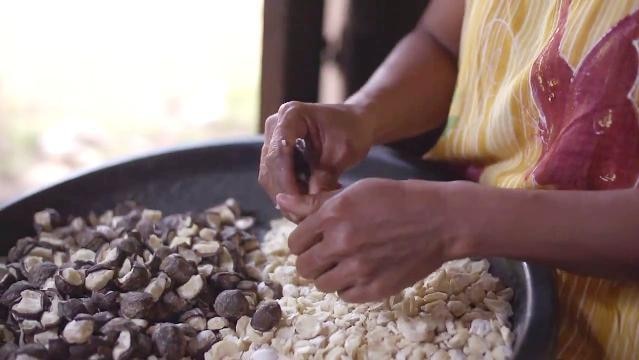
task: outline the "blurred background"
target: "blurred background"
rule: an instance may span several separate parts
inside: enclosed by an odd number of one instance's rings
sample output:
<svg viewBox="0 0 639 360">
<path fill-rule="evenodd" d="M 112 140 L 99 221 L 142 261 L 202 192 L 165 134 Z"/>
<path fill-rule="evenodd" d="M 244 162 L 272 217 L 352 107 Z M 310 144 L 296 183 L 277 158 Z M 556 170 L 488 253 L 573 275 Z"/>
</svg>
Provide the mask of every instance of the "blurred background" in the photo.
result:
<svg viewBox="0 0 639 360">
<path fill-rule="evenodd" d="M 26 0 L 22 1 L 0 0 L 0 203 L 84 169 L 98 166 L 109 160 L 188 142 L 234 137 L 259 133 L 263 119 L 278 109 L 278 105 L 289 100 L 339 102 L 360 87 L 401 37 L 412 28 L 427 4 L 427 0 L 407 0 L 400 2 L 389 0 L 265 0 L 101 1 L 71 0 L 45 1 Z M 411 148 L 409 143 L 396 144 L 401 148 Z"/>
</svg>

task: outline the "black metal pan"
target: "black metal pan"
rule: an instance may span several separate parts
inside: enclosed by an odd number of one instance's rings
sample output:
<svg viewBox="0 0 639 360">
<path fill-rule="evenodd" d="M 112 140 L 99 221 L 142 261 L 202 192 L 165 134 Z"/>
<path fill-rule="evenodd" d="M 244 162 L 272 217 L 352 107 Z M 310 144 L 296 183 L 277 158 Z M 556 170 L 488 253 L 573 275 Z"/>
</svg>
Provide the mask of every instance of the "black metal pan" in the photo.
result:
<svg viewBox="0 0 639 360">
<path fill-rule="evenodd" d="M 0 207 L 0 254 L 5 254 L 17 239 L 32 234 L 32 216 L 34 212 L 48 207 L 57 209 L 63 216 L 88 214 L 92 210 L 97 212 L 108 209 L 125 200 L 134 200 L 147 207 L 159 209 L 167 213 L 204 209 L 229 197 L 234 197 L 247 209 L 255 213 L 262 231 L 267 228 L 269 220 L 278 216 L 278 212 L 257 183 L 257 172 L 262 139 L 257 137 L 238 141 L 220 142 L 174 149 L 116 163 L 79 175 Z M 500 259 L 491 259 L 491 271 L 515 290 L 514 307 L 514 318 L 516 341 L 514 349 L 517 359 L 552 359 L 556 328 L 555 295 L 553 272 L 549 269 L 529 263 Z M 382 147 L 373 149 L 366 160 L 344 176 L 343 182 L 347 184 L 364 177 L 381 177 L 399 179 L 417 178 L 438 181 L 451 180 L 451 176 L 442 168 L 425 162 L 403 159 L 391 151 Z"/>
</svg>

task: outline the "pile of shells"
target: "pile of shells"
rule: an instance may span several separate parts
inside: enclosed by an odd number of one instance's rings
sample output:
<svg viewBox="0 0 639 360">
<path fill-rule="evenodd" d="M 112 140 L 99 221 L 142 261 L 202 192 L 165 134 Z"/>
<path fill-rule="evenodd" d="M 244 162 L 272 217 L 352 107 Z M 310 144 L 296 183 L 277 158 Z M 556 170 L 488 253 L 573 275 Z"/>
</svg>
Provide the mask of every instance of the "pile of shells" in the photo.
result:
<svg viewBox="0 0 639 360">
<path fill-rule="evenodd" d="M 181 359 L 187 356 L 194 359 L 215 358 L 215 353 L 226 352 L 227 342 L 219 341 L 234 334 L 238 320 L 246 321 L 257 335 L 271 331 L 279 323 L 282 312 L 276 300 L 282 296 L 282 285 L 273 281 L 263 281 L 261 267 L 265 260 L 258 241 L 250 231 L 255 221 L 253 217 L 243 215 L 236 200 L 230 199 L 200 213 L 164 216 L 160 211 L 145 209 L 133 203 L 125 203 L 99 216 L 92 214 L 86 218 L 72 218 L 66 221 L 52 208 L 34 214 L 36 236 L 19 239 L 0 269 L 0 359 L 123 359 L 148 358 Z"/>
</svg>

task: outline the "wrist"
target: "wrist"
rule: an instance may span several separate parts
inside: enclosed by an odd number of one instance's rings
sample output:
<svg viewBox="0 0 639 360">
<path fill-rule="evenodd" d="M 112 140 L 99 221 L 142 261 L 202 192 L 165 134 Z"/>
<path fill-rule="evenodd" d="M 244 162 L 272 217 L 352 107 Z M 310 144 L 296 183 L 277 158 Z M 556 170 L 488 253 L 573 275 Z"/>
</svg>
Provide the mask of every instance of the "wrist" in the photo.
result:
<svg viewBox="0 0 639 360">
<path fill-rule="evenodd" d="M 456 196 L 450 196 L 453 210 L 459 221 L 457 225 L 456 240 L 451 248 L 451 253 L 454 258 L 467 257 L 496 257 L 525 258 L 531 249 L 540 246 L 535 240 L 547 233 L 549 229 L 554 228 L 553 222 L 562 214 L 548 204 L 547 194 L 543 192 L 509 189 L 503 189 L 462 182 L 471 186 L 460 186 L 460 190 L 451 189 L 450 192 L 457 192 Z"/>
<path fill-rule="evenodd" d="M 439 242 L 436 246 L 441 257 L 445 261 L 468 257 L 479 256 L 483 253 L 482 248 L 482 229 L 486 227 L 484 222 L 487 217 L 482 215 L 481 198 L 486 196 L 481 193 L 487 188 L 474 183 L 464 181 L 436 182 L 417 180 L 407 180 L 403 182 L 403 195 L 401 201 L 406 209 L 415 215 L 411 221 L 421 225 L 420 238 L 428 242 Z M 424 222 L 426 216 L 428 220 Z"/>
<path fill-rule="evenodd" d="M 447 240 L 444 249 L 444 257 L 446 261 L 462 258 L 478 256 L 482 256 L 482 238 L 482 230 L 486 227 L 485 220 L 489 216 L 485 216 L 484 212 L 485 210 L 480 208 L 485 200 L 481 199 L 487 196 L 483 193 L 486 188 L 475 183 L 463 181 L 452 181 L 454 182 L 442 183 L 441 190 L 444 199 L 442 213 L 448 225 L 445 230 Z"/>
<path fill-rule="evenodd" d="M 356 93 L 346 100 L 344 103 L 352 112 L 360 123 L 361 127 L 370 133 L 370 137 L 372 141 L 372 145 L 381 144 L 383 143 L 383 131 L 381 117 L 378 110 L 379 104 L 376 100 L 361 91 Z"/>
</svg>

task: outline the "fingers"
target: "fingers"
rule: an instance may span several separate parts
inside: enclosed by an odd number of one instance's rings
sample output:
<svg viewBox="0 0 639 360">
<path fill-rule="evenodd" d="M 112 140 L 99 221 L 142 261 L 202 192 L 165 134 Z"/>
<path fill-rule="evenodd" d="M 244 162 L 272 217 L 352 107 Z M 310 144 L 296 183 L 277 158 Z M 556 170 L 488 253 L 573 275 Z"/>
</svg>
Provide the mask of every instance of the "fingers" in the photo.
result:
<svg viewBox="0 0 639 360">
<path fill-rule="evenodd" d="M 367 282 L 365 276 L 352 276 L 356 273 L 358 265 L 356 264 L 361 260 L 350 259 L 346 259 L 315 278 L 314 283 L 319 290 L 328 293 L 339 291 L 344 291 L 349 288 L 356 286 L 362 282 Z"/>
<path fill-rule="evenodd" d="M 339 297 L 346 302 L 355 303 L 362 303 L 379 301 L 398 292 L 393 290 L 396 286 L 393 284 L 388 284 L 386 279 L 379 277 L 371 277 L 369 281 L 360 281 L 350 287 L 341 290 L 337 290 Z"/>
<path fill-rule="evenodd" d="M 259 172 L 258 177 L 258 181 L 260 184 L 266 191 L 272 201 L 275 201 L 275 196 L 277 193 L 277 189 L 275 188 L 270 180 L 271 173 L 267 163 L 267 157 L 269 153 L 269 147 L 273 131 L 277 122 L 277 115 L 273 114 L 266 119 L 265 123 L 264 142 L 261 150 Z"/>
<path fill-rule="evenodd" d="M 360 277 L 360 280 L 355 282 L 353 286 L 338 291 L 338 295 L 345 301 L 355 303 L 360 303 L 378 301 L 398 293 L 403 289 L 410 286 L 423 277 L 412 269 L 400 265 L 393 269 L 376 269 L 367 276 Z"/>
<path fill-rule="evenodd" d="M 291 214 L 295 217 L 295 223 L 303 220 L 320 209 L 324 202 L 339 192 L 339 190 L 336 191 L 324 192 L 312 195 L 294 195 L 281 193 L 276 196 L 276 202 L 282 211 Z"/>
<path fill-rule="evenodd" d="M 338 292 L 339 297 L 343 300 L 350 303 L 364 303 L 372 301 L 373 297 L 369 293 L 366 286 L 354 286 Z"/>
<path fill-rule="evenodd" d="M 339 259 L 337 253 L 332 249 L 329 241 L 323 241 L 320 238 L 320 241 L 316 242 L 311 248 L 297 257 L 296 266 L 298 273 L 304 278 L 313 280 L 335 267 Z"/>
<path fill-rule="evenodd" d="M 270 116 L 265 122 L 265 139 L 262 151 L 260 165 L 259 181 L 274 201 L 277 193 L 299 194 L 300 190 L 295 178 L 293 162 L 293 155 L 295 139 L 305 137 L 308 132 L 307 122 L 304 113 L 305 104 L 293 102 L 282 105 L 278 113 Z"/>
<path fill-rule="evenodd" d="M 288 240 L 289 249 L 292 254 L 300 255 L 321 240 L 322 232 L 321 225 L 323 220 L 319 213 L 314 213 L 299 224 L 290 234 Z"/>
<path fill-rule="evenodd" d="M 264 144 L 267 148 L 271 141 L 272 135 L 276 125 L 277 125 L 278 118 L 277 114 L 272 114 L 266 119 L 265 124 L 265 128 L 264 135 L 265 137 Z"/>
<path fill-rule="evenodd" d="M 309 105 L 298 102 L 289 102 L 281 106 L 278 111 L 278 122 L 273 132 L 271 143 L 277 143 L 281 144 L 285 142 L 291 147 L 294 145 L 297 138 L 303 138 L 307 136 L 308 130 L 305 112 Z"/>
<path fill-rule="evenodd" d="M 339 175 L 340 174 L 322 169 L 313 169 L 309 183 L 309 194 L 315 194 L 323 192 L 330 191 L 337 189 L 341 187 L 338 181 Z"/>
<path fill-rule="evenodd" d="M 298 194 L 300 193 L 299 186 L 295 178 L 294 170 L 293 155 L 294 150 L 293 143 L 274 143 L 273 140 L 270 146 L 271 155 L 267 157 L 267 165 L 271 171 L 271 177 L 277 193 Z"/>
</svg>

